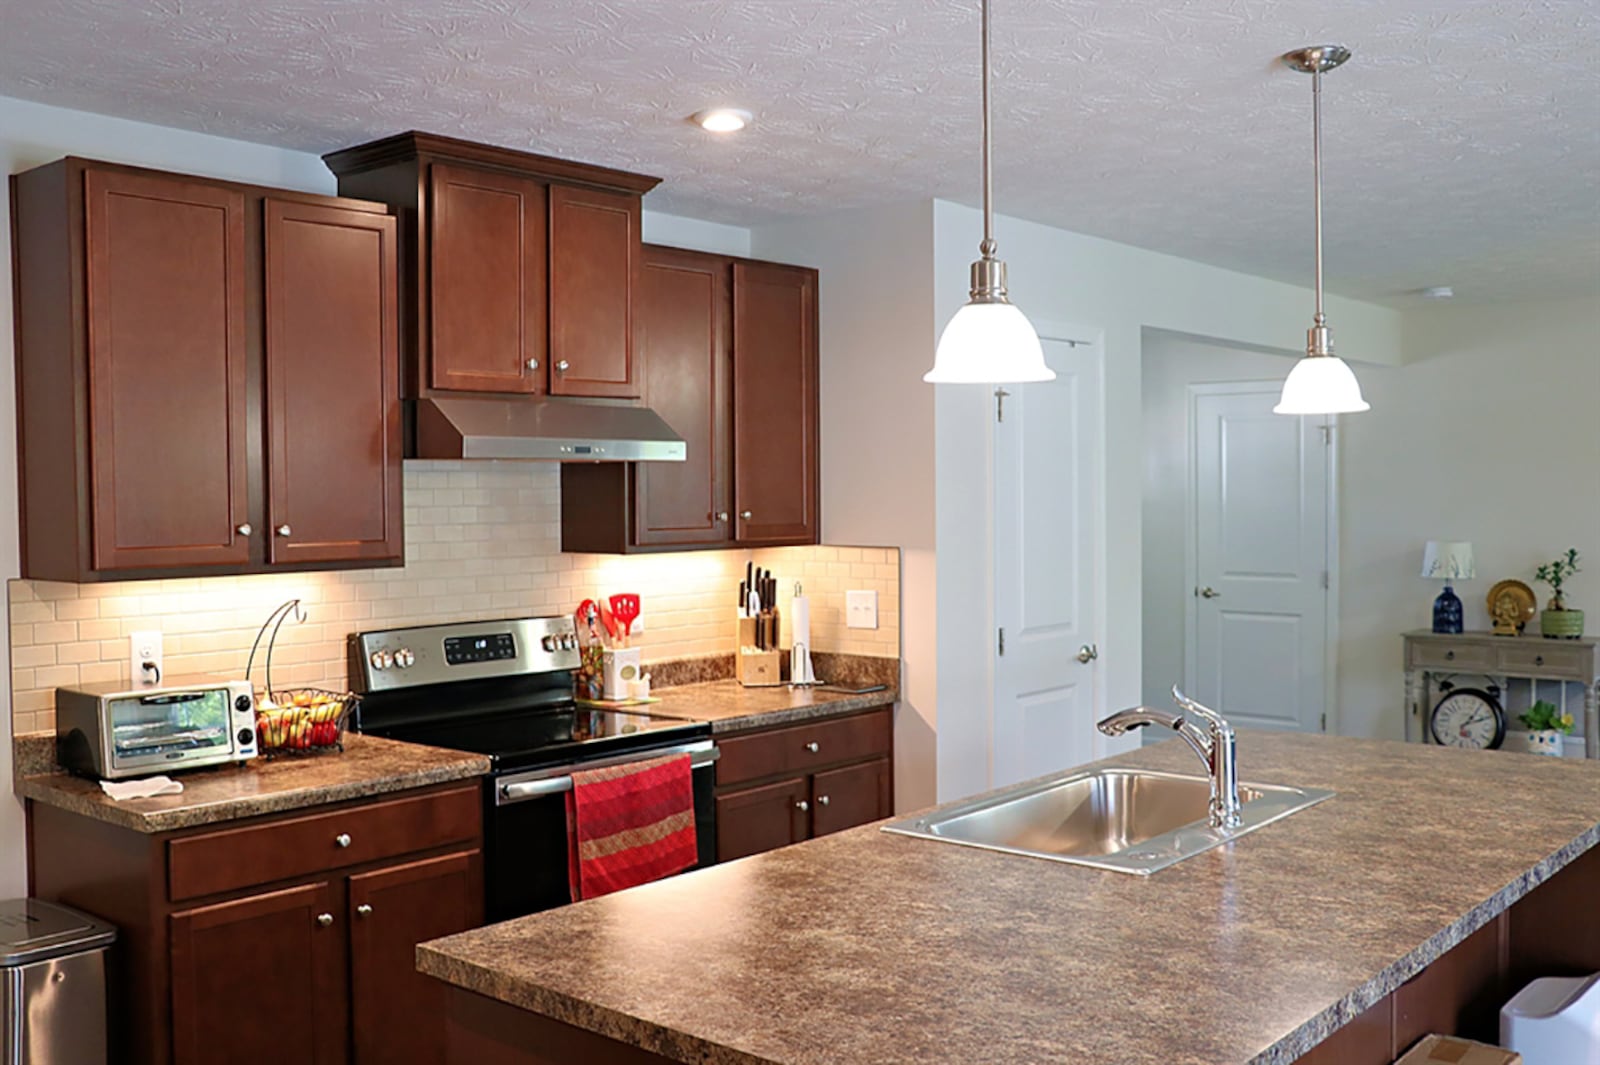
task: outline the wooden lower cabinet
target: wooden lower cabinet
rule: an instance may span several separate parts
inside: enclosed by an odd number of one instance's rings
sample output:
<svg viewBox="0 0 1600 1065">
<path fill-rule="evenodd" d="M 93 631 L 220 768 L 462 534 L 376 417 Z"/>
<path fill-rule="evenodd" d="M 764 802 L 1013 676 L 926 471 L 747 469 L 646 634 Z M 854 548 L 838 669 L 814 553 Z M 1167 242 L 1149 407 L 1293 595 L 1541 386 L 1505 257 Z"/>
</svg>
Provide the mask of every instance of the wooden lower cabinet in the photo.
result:
<svg viewBox="0 0 1600 1065">
<path fill-rule="evenodd" d="M 721 741 L 716 797 L 718 861 L 729 861 L 885 818 L 892 814 L 892 709 L 883 706 L 863 713 L 728 737 Z"/>
<path fill-rule="evenodd" d="M 148 835 L 32 802 L 28 807 L 31 895 L 95 913 L 118 927 L 118 940 L 108 954 L 111 1065 L 378 1065 L 435 1065 L 446 1060 L 443 987 L 415 972 L 414 945 L 483 924 L 481 785 L 473 781 L 214 826 Z M 285 844 L 292 842 L 301 858 L 286 865 Z M 223 872 L 204 879 L 201 866 Z M 257 883 L 240 874 L 256 870 Z"/>
</svg>

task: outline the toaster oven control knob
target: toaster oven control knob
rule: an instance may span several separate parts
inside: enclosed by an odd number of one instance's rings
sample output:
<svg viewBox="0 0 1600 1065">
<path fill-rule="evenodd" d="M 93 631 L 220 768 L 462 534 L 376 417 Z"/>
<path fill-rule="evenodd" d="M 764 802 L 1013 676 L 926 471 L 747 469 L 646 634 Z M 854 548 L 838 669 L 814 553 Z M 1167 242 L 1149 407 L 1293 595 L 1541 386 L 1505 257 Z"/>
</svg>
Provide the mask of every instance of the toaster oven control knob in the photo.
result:
<svg viewBox="0 0 1600 1065">
<path fill-rule="evenodd" d="M 250 697 L 245 695 L 239 695 L 236 699 L 234 704 L 236 711 L 242 713 L 249 712 L 252 708 L 252 702 Z"/>
<path fill-rule="evenodd" d="M 408 668 L 414 664 L 415 660 L 414 653 L 407 648 L 402 648 L 394 653 L 394 662 L 396 666 L 403 669 Z"/>
<path fill-rule="evenodd" d="M 238 741 L 241 746 L 248 746 L 253 742 L 254 734 L 251 729 L 246 728 L 240 730 L 238 734 Z"/>
</svg>

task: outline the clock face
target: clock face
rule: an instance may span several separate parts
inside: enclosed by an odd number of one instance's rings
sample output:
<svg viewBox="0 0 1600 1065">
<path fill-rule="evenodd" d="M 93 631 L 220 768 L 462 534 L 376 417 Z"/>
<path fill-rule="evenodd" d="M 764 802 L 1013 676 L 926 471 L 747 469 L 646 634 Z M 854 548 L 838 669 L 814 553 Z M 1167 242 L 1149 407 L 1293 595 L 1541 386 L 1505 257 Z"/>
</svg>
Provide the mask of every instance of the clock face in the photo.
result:
<svg viewBox="0 0 1600 1065">
<path fill-rule="evenodd" d="M 1431 717 L 1431 730 L 1434 738 L 1439 744 L 1476 749 L 1496 749 L 1504 739 L 1505 724 L 1503 713 L 1497 701 L 1487 693 L 1474 689 L 1465 689 L 1448 694 L 1434 707 Z"/>
</svg>

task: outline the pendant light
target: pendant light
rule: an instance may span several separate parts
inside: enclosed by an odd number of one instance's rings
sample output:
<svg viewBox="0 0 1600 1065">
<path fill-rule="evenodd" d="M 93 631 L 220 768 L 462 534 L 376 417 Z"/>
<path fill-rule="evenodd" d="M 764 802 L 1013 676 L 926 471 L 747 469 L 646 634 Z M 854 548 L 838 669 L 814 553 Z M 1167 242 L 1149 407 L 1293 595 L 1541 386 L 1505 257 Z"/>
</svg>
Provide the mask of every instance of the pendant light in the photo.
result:
<svg viewBox="0 0 1600 1065">
<path fill-rule="evenodd" d="M 982 31 L 982 144 L 984 237 L 979 247 L 980 259 L 972 263 L 969 300 L 946 325 L 937 344 L 935 366 L 923 378 L 930 383 L 1016 383 L 1053 380 L 1056 375 L 1045 363 L 1039 337 L 1023 313 L 1008 300 L 1005 263 L 995 258 L 996 244 L 993 234 L 990 33 L 989 0 L 980 0 Z"/>
<path fill-rule="evenodd" d="M 1293 70 L 1312 75 L 1314 142 L 1313 156 L 1315 180 L 1315 311 L 1313 327 L 1308 331 L 1306 355 L 1294 367 L 1285 381 L 1280 400 L 1273 411 L 1280 414 L 1315 415 L 1362 412 L 1370 409 L 1350 368 L 1334 354 L 1330 328 L 1326 324 L 1323 306 L 1323 250 L 1321 148 L 1321 77 L 1324 72 L 1337 68 L 1350 58 L 1350 50 L 1340 45 L 1323 45 L 1295 50 L 1282 56 L 1282 61 Z"/>
</svg>

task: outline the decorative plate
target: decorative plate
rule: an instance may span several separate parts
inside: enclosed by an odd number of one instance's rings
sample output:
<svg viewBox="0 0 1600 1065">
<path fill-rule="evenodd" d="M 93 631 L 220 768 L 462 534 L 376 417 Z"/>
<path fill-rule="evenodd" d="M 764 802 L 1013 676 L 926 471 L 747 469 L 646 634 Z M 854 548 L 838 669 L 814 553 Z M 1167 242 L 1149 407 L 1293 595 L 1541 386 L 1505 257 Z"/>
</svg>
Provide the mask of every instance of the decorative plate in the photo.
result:
<svg viewBox="0 0 1600 1065">
<path fill-rule="evenodd" d="M 1496 583 L 1490 590 L 1486 599 L 1487 608 L 1491 618 L 1496 620 L 1496 608 L 1504 596 L 1518 608 L 1517 621 L 1519 628 L 1534 618 L 1538 611 L 1536 595 L 1528 585 L 1519 580 L 1507 579 Z"/>
</svg>

